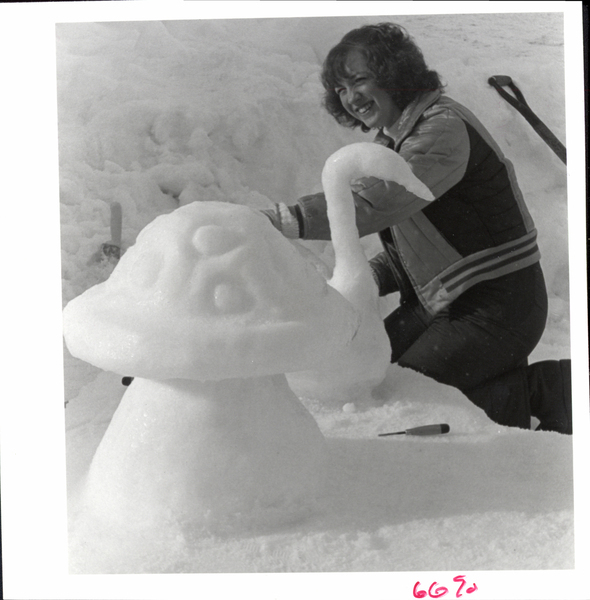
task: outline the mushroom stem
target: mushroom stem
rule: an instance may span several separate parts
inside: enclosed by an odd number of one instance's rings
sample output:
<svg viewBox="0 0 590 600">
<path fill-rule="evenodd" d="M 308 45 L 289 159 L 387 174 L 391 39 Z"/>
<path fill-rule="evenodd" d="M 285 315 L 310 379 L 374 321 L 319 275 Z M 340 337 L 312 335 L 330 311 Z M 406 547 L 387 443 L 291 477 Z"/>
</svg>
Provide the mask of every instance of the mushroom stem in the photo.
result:
<svg viewBox="0 0 590 600">
<path fill-rule="evenodd" d="M 265 377 L 211 381 L 172 380 L 158 381 L 136 378 L 127 390 L 93 459 L 85 485 L 84 500 L 88 509 L 100 519 L 114 525 L 135 528 L 156 527 L 171 523 L 198 531 L 216 531 L 297 520 L 311 509 L 323 477 L 325 441 L 315 421 L 289 389 L 284 374 Z"/>
</svg>

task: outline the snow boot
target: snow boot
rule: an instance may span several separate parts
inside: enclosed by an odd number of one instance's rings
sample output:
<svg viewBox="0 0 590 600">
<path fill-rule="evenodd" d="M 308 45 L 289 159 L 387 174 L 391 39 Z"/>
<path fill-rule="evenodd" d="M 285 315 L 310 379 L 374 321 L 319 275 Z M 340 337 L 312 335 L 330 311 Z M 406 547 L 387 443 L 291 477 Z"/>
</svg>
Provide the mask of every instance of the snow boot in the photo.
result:
<svg viewBox="0 0 590 600">
<path fill-rule="evenodd" d="M 543 361 L 529 365 L 527 369 L 527 374 L 529 389 L 532 415 L 541 421 L 536 430 L 543 431 L 553 431 L 565 434 L 572 434 L 572 400 L 571 377 L 571 359 Z"/>
<path fill-rule="evenodd" d="M 474 388 L 461 390 L 471 402 L 483 410 L 491 420 L 503 426 L 516 427 L 524 429 L 530 429 L 530 422 L 531 414 L 529 400 L 529 392 L 527 380 L 527 368 L 525 363 L 512 370 L 502 374 Z"/>
</svg>

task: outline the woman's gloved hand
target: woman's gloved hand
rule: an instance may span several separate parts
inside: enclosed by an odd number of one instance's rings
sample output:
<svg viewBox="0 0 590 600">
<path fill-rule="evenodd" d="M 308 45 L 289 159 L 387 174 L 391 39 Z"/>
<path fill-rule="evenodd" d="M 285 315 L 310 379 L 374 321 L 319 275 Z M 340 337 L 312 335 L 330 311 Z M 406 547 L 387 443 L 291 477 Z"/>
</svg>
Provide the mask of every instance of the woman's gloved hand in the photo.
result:
<svg viewBox="0 0 590 600">
<path fill-rule="evenodd" d="M 370 258 L 369 264 L 371 268 L 373 276 L 379 290 L 379 296 L 384 296 L 399 291 L 399 289 L 386 253 L 382 252 L 371 259 Z"/>
<path fill-rule="evenodd" d="M 301 231 L 300 220 L 297 213 L 297 206 L 288 206 L 283 203 L 277 203 L 274 208 L 261 210 L 261 212 L 269 218 L 274 227 L 280 231 L 286 237 L 292 239 L 297 239 L 301 237 Z"/>
<path fill-rule="evenodd" d="M 281 231 L 281 223 L 279 214 L 276 208 L 270 209 L 261 209 L 260 212 L 270 219 L 272 224 L 277 230 Z"/>
</svg>

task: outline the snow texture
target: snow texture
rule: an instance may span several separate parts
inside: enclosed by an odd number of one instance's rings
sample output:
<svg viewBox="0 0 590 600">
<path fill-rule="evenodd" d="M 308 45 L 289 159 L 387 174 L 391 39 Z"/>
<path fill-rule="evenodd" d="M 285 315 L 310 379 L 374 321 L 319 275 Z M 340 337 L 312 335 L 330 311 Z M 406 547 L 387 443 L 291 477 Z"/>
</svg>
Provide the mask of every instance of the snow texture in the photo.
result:
<svg viewBox="0 0 590 600">
<path fill-rule="evenodd" d="M 108 203 L 116 199 L 123 206 L 124 246 L 132 245 L 139 230 L 158 216 L 195 201 L 221 201 L 265 208 L 318 189 L 320 171 L 330 153 L 354 136 L 331 122 L 321 108 L 317 57 L 326 53 L 314 33 L 320 22 L 246 21 L 63 24 L 57 26 L 64 293 L 64 302 L 110 275 L 111 264 L 86 265 L 101 240 L 108 240 Z M 246 540 L 220 539 L 211 551 L 212 539 L 171 542 L 165 553 L 142 543 L 133 548 L 117 543 L 93 549 L 93 536 L 83 535 L 86 552 L 82 552 L 75 523 L 72 528 L 71 566 L 74 572 L 232 571 L 387 570 L 431 568 L 476 568 L 567 568 L 572 566 L 570 440 L 561 436 L 505 430 L 491 423 L 456 391 L 432 385 L 427 393 L 405 383 L 420 378 L 392 366 L 389 387 L 382 395 L 383 406 L 355 413 L 321 412 L 321 406 L 310 406 L 330 444 L 332 462 L 325 509 L 293 531 L 269 533 L 277 550 L 264 551 L 268 538 L 255 532 Z M 513 162 L 537 224 L 552 303 L 548 333 L 560 341 L 551 343 L 551 355 L 563 359 L 568 339 L 564 168 L 529 126 L 486 85 L 486 75 L 508 71 L 557 135 L 563 138 L 563 55 L 560 17 L 552 15 L 524 16 L 489 16 L 479 25 L 464 18 L 460 24 L 463 52 L 458 49 L 448 16 L 438 20 L 401 19 L 423 48 L 426 58 L 448 81 L 448 94 L 474 108 Z M 78 386 L 68 396 L 68 461 L 78 453 L 76 441 L 91 444 L 73 418 L 77 411 L 101 406 L 108 395 L 123 392 L 97 382 L 118 378 L 81 365 L 66 355 L 66 378 L 78 369 Z M 432 422 L 450 422 L 452 434 L 442 439 L 376 439 L 376 433 Z M 560 552 L 538 543 L 506 554 L 508 539 L 518 538 L 542 512 Z M 364 19 L 324 22 L 322 41 L 336 38 Z M 427 536 L 449 546 L 444 553 L 412 541 Z M 506 27 L 518 32 L 519 63 L 512 62 L 513 46 Z M 493 64 L 479 61 L 494 38 Z M 480 549 L 464 544 L 477 531 L 484 547 Z M 511 525 L 497 530 L 498 516 Z M 294 49 L 286 43 L 291 37 L 299 41 Z"/>
<path fill-rule="evenodd" d="M 569 357 L 570 343 L 566 169 L 525 120 L 486 83 L 489 76 L 509 73 L 547 126 L 565 143 L 564 39 L 561 13 L 371 16 L 271 19 L 62 22 L 56 25 L 58 124 L 63 306 L 111 276 L 115 264 L 96 253 L 109 238 L 110 203 L 119 202 L 123 210 L 123 253 L 130 253 L 140 231 L 156 220 L 194 202 L 211 201 L 264 209 L 321 190 L 320 174 L 326 158 L 345 144 L 371 140 L 373 136 L 340 128 L 321 107 L 320 64 L 330 47 L 353 27 L 391 19 L 407 28 L 447 85 L 446 93 L 475 112 L 514 164 L 521 188 L 539 232 L 539 244 L 550 297 L 550 309 L 546 332 L 530 360 Z M 330 407 L 312 398 L 301 398 L 326 440 L 327 475 L 313 511 L 288 525 L 255 524 L 239 533 L 195 534 L 163 524 L 134 534 L 126 524 L 106 531 L 90 516 L 79 499 L 92 457 L 125 393 L 120 375 L 74 358 L 64 346 L 64 367 L 70 573 L 166 573 L 359 572 L 543 570 L 574 569 L 574 535 L 572 437 L 499 427 L 457 391 L 393 365 L 369 401 Z M 433 437 L 377 436 L 429 423 L 450 423 L 450 434 Z M 300 254 L 319 257 L 330 273 L 335 261 L 331 243 L 304 242 Z M 361 241 L 368 258 L 379 251 L 378 240 L 373 235 Z M 382 315 L 396 306 L 395 297 L 379 301 Z M 294 303 L 301 299 L 295 286 L 283 291 Z"/>
<path fill-rule="evenodd" d="M 323 21 L 243 21 L 64 24 L 57 27 L 64 293 L 64 302 L 110 275 L 109 263 L 88 269 L 86 262 L 102 240 L 108 240 L 108 202 L 118 200 L 124 208 L 124 246 L 131 246 L 139 230 L 157 216 L 194 201 L 222 201 L 263 208 L 317 190 L 323 164 L 332 151 L 347 142 L 368 139 L 341 129 L 321 110 L 317 58 L 346 31 L 368 18 Z M 561 436 L 505 430 L 490 422 L 458 392 L 422 382 L 420 377 L 393 367 L 382 391 L 383 406 L 357 412 L 322 412 L 321 405 L 310 406 L 328 440 L 333 461 L 324 512 L 292 531 L 252 536 L 246 539 L 175 541 L 166 552 L 141 544 L 135 550 L 115 543 L 92 550 L 92 536 L 83 535 L 85 552 L 80 552 L 80 534 L 72 527 L 72 569 L 76 571 L 218 571 L 401 570 L 426 568 L 567 568 L 572 566 L 571 510 L 572 486 L 570 439 Z M 551 318 L 540 349 L 558 359 L 568 352 L 566 201 L 564 168 L 526 122 L 485 83 L 488 75 L 509 72 L 553 131 L 563 139 L 564 119 L 562 23 L 558 15 L 506 15 L 476 18 L 398 18 L 415 37 L 429 62 L 448 82 L 447 93 L 475 110 L 513 162 L 537 225 L 551 297 Z M 100 373 L 67 357 L 69 465 L 89 438 L 75 423 L 74 414 L 87 411 L 84 428 L 93 428 L 108 395 L 120 396 L 116 376 Z M 432 422 L 450 422 L 451 434 L 442 439 L 376 438 L 377 433 Z M 547 532 L 555 531 L 546 544 L 519 544 L 508 554 L 505 547 L 534 526 L 543 513 Z M 426 553 L 419 539 L 427 537 L 445 546 L 445 553 L 432 544 Z M 481 549 L 464 543 L 476 533 L 486 542 Z"/>
</svg>

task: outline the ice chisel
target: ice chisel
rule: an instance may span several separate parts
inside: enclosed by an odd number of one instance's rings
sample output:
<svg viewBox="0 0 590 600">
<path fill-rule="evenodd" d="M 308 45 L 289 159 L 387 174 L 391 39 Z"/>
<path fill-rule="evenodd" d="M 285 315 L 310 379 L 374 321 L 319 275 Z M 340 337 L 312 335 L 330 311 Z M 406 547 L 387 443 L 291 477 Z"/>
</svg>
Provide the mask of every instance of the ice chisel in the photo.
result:
<svg viewBox="0 0 590 600">
<path fill-rule="evenodd" d="M 96 263 L 103 263 L 107 261 L 113 262 L 117 262 L 121 255 L 122 219 L 122 208 L 120 202 L 114 202 L 110 204 L 110 223 L 111 241 L 102 244 L 100 248 L 89 258 L 88 265 L 92 265 Z"/>
<path fill-rule="evenodd" d="M 416 435 L 420 436 L 431 435 L 445 434 L 449 432 L 450 428 L 448 424 L 436 424 L 432 425 L 429 425 L 412 428 L 402 431 L 395 432 L 389 433 L 377 434 L 381 437 L 396 435 Z"/>
<path fill-rule="evenodd" d="M 510 76 L 502 75 L 497 75 L 489 78 L 488 82 L 499 94 L 503 98 L 510 104 L 517 109 L 559 158 L 566 165 L 566 148 L 533 111 L 529 106 L 520 89 L 515 85 Z M 504 87 L 508 87 L 513 92 L 514 96 L 505 91 Z"/>
<path fill-rule="evenodd" d="M 116 260 L 120 259 L 121 251 L 122 223 L 122 208 L 120 202 L 113 202 L 110 206 L 110 219 L 111 241 L 102 245 L 102 251 L 104 256 L 108 258 L 112 257 Z"/>
</svg>

